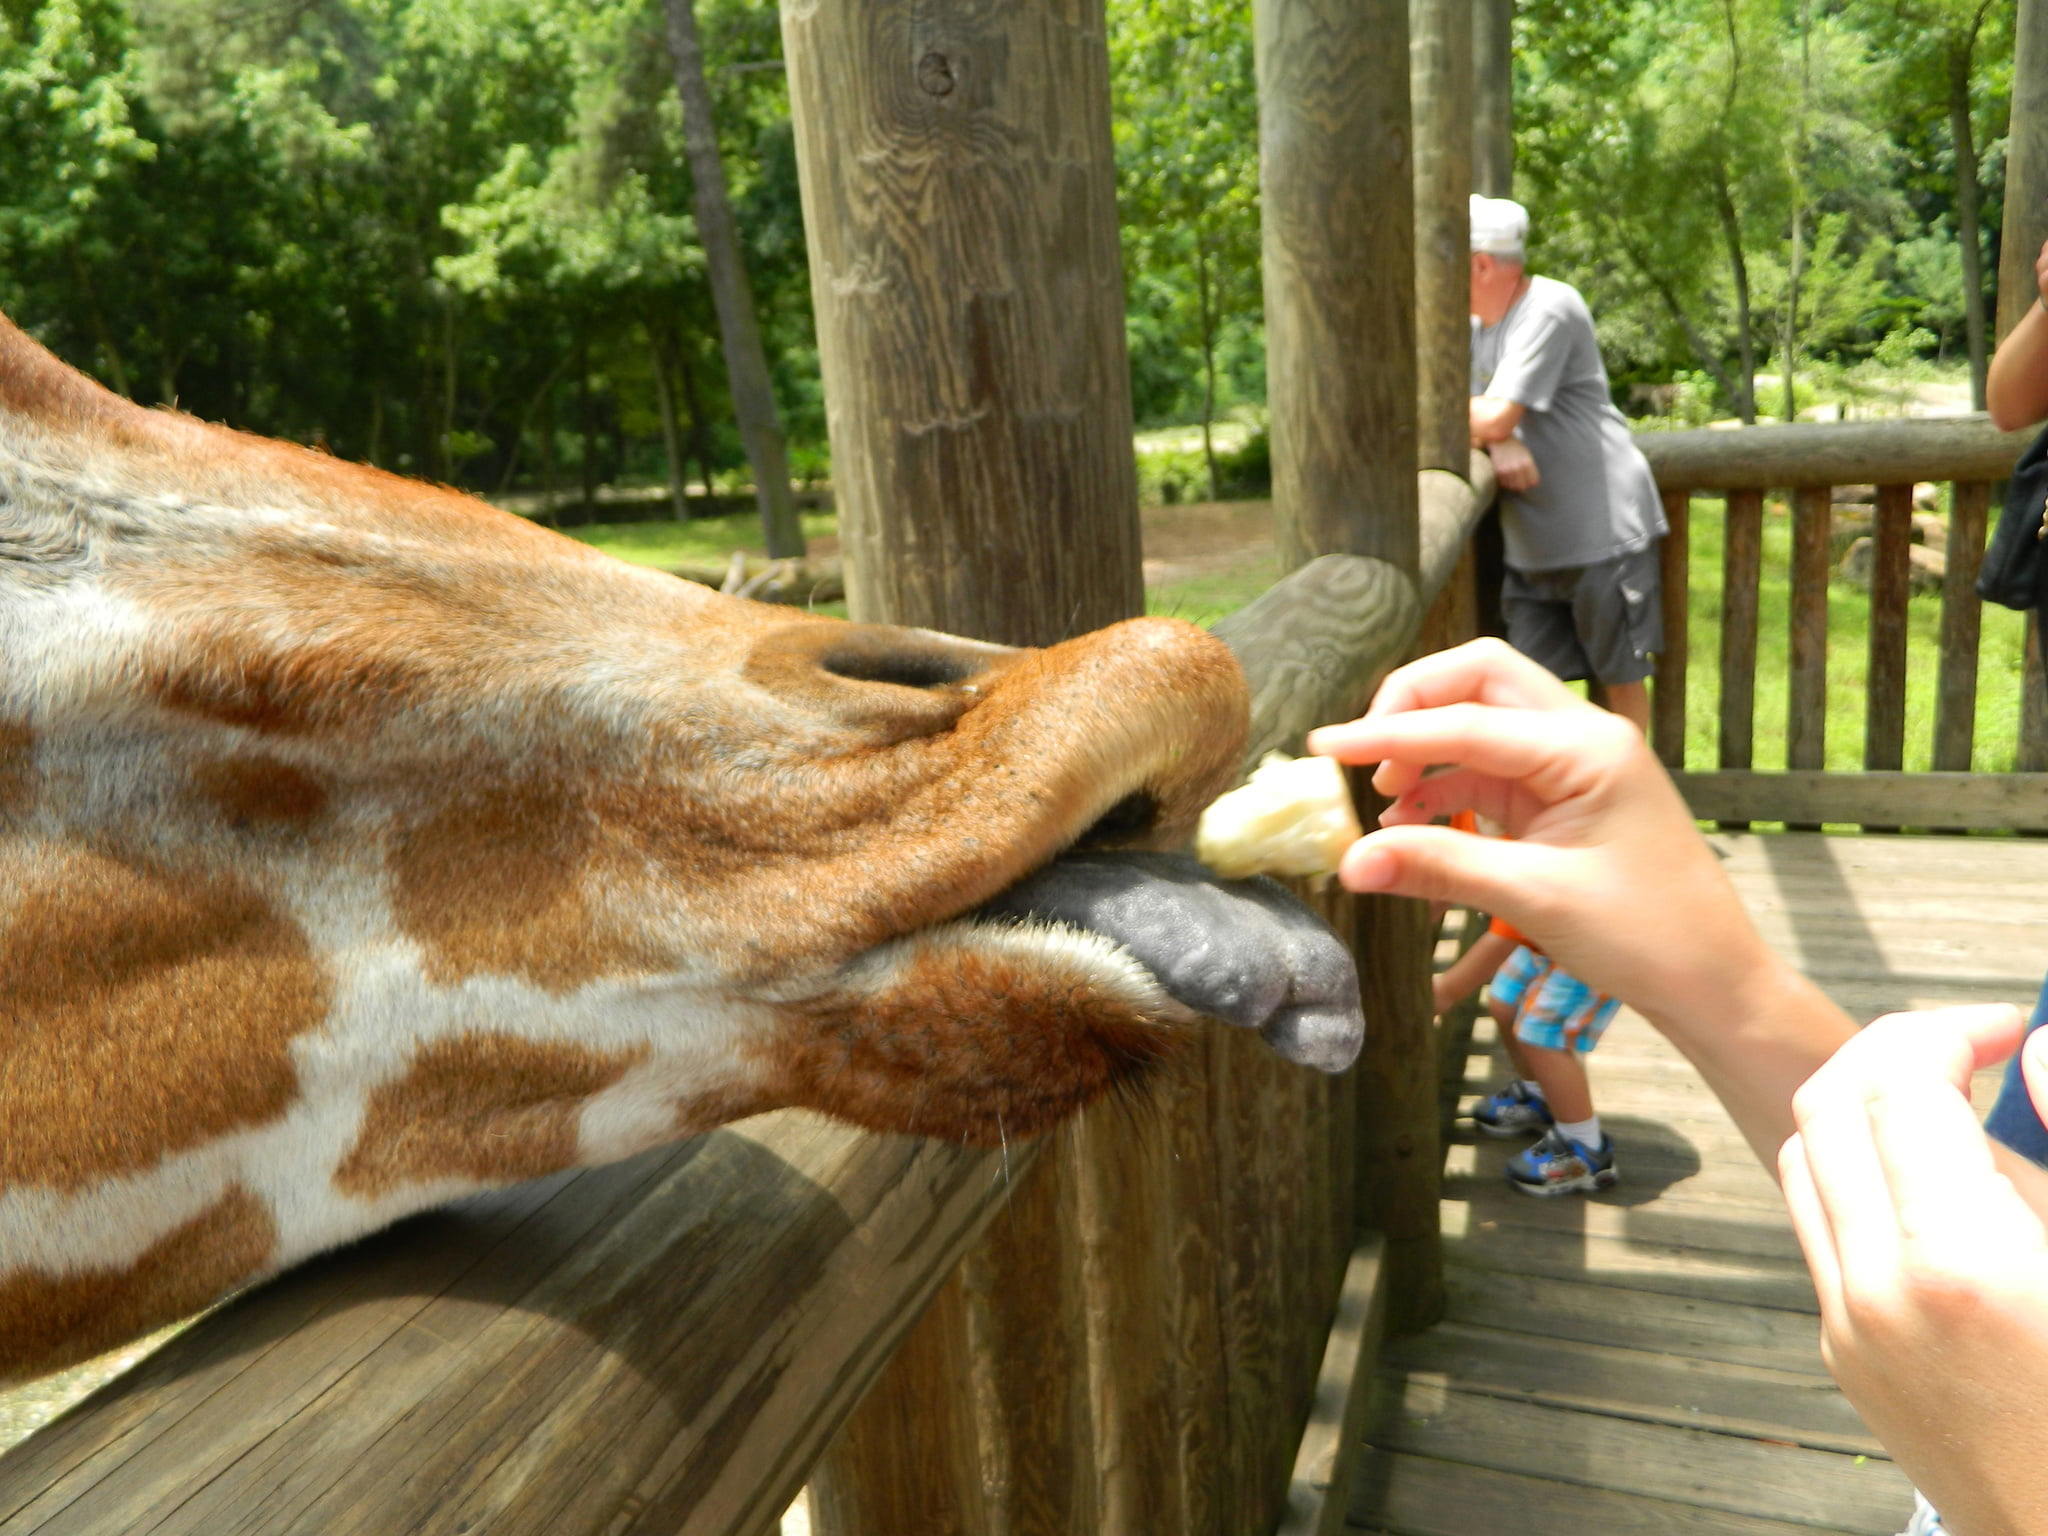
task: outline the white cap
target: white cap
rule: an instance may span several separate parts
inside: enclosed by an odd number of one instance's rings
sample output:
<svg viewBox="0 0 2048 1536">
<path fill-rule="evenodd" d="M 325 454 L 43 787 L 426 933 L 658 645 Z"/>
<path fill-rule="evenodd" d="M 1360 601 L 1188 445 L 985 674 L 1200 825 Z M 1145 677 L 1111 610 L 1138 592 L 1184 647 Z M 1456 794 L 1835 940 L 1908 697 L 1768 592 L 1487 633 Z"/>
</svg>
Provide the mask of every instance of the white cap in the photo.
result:
<svg viewBox="0 0 2048 1536">
<path fill-rule="evenodd" d="M 1470 195 L 1470 250 L 1520 260 L 1524 255 L 1529 220 L 1526 208 L 1511 199 L 1485 197 L 1477 193 Z"/>
</svg>

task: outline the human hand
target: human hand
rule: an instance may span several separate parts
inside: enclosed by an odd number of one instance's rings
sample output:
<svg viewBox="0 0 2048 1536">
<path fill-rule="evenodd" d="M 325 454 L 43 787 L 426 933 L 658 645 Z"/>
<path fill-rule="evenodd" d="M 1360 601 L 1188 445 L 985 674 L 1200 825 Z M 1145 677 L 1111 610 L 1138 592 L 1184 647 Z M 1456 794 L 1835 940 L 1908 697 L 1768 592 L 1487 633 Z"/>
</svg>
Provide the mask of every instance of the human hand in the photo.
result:
<svg viewBox="0 0 2048 1536">
<path fill-rule="evenodd" d="M 1413 662 L 1387 678 L 1365 718 L 1310 733 L 1309 750 L 1353 763 L 1379 762 L 1373 786 L 1394 802 L 1381 818 L 1382 828 L 1351 845 L 1338 872 L 1347 887 L 1448 900 L 1503 915 L 1580 978 L 1658 1018 L 1675 1019 L 1701 1004 L 1730 1005 L 1731 978 L 1760 979 L 1780 973 L 1782 965 L 1757 936 L 1672 784 L 1633 725 L 1581 700 L 1551 674 L 1496 640 L 1483 640 Z M 1506 826 L 1510 840 L 1491 839 L 1426 823 L 1467 806 Z M 1684 943 L 1645 940 L 1650 919 L 1659 935 L 1684 934 Z"/>
<path fill-rule="evenodd" d="M 1780 1178 L 1820 1301 L 1823 1356 L 1845 1394 L 1957 1536 L 2022 1536 L 2048 1530 L 2048 1476 L 2038 1456 L 2038 1418 L 2048 1395 L 2048 1233 L 2039 1210 L 2041 1174 L 2025 1163 L 2001 1170 L 1967 1098 L 1971 1071 L 2011 1053 L 2021 1030 L 2018 1013 L 2007 1007 L 1970 1007 L 1882 1017 L 1845 1045 L 1794 1096 L 1797 1133 L 1780 1151 Z M 2038 1038 L 2024 1062 L 2037 1102 L 2048 1098 L 2048 1038 Z"/>
<path fill-rule="evenodd" d="M 1540 482 L 1540 474 L 1534 458 L 1525 444 L 1518 438 L 1510 437 L 1486 445 L 1499 485 L 1508 491 L 1520 493 L 1534 489 Z"/>
</svg>

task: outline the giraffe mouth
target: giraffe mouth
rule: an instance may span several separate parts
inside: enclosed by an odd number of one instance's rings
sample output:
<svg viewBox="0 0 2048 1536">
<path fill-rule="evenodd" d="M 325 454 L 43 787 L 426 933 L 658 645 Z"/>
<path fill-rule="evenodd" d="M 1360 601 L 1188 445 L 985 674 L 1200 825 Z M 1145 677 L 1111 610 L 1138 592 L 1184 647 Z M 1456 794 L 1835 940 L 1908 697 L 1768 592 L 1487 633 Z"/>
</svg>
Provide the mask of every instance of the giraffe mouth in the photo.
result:
<svg viewBox="0 0 2048 1536">
<path fill-rule="evenodd" d="M 1349 1068 L 1362 1046 L 1365 1027 L 1356 969 L 1350 952 L 1333 931 L 1278 883 L 1269 879 L 1220 880 L 1187 854 L 1082 851 L 1058 858 L 984 904 L 973 915 L 980 922 L 1019 926 L 1052 944 L 1075 929 L 1105 939 L 1145 970 L 1169 998 L 1194 1013 L 1253 1030 L 1286 1059 L 1333 1073 Z"/>
</svg>

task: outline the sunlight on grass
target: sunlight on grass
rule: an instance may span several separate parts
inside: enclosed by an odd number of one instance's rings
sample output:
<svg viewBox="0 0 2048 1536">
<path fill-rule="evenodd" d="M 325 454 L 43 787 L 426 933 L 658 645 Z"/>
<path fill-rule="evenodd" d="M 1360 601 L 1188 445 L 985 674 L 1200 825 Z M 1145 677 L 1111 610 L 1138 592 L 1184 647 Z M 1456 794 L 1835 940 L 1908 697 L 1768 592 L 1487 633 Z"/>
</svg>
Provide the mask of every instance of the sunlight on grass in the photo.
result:
<svg viewBox="0 0 2048 1536">
<path fill-rule="evenodd" d="M 686 522 L 663 520 L 588 525 L 563 529 L 565 534 L 632 563 L 665 568 L 681 565 L 722 565 L 736 548 L 757 556 L 766 553 L 759 518 L 752 510 L 691 519 Z M 828 512 L 802 513 L 802 529 L 807 540 L 836 534 L 836 516 Z"/>
</svg>

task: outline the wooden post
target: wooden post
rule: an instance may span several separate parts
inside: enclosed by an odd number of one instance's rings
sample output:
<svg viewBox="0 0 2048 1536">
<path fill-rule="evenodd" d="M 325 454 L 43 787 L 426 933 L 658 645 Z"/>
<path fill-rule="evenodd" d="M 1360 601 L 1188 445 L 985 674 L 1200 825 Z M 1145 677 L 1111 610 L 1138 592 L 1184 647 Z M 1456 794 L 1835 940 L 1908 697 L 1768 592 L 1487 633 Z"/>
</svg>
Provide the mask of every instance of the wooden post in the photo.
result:
<svg viewBox="0 0 2048 1536">
<path fill-rule="evenodd" d="M 1978 680 L 1982 606 L 1973 588 L 1985 547 L 1991 486 L 1983 482 L 1960 482 L 1953 485 L 1946 547 L 1939 677 L 1932 768 L 1937 771 L 1967 771 L 1971 767 Z"/>
<path fill-rule="evenodd" d="M 1798 770 L 1817 770 L 1825 768 L 1826 688 L 1828 595 L 1831 572 L 1829 559 L 1832 500 L 1830 487 L 1813 486 L 1796 489 L 1792 498 L 1793 542 L 1792 554 L 1787 741 L 1787 768 Z"/>
<path fill-rule="evenodd" d="M 991 8 L 956 0 L 822 0 L 784 8 L 783 27 L 851 616 L 916 624 L 1013 643 L 1044 644 L 1139 611 L 1142 593 L 1102 2 Z"/>
<path fill-rule="evenodd" d="M 1283 566 L 1333 552 L 1377 557 L 1413 581 L 1420 563 L 1416 441 L 1414 175 L 1408 151 L 1410 125 L 1407 0 L 1255 0 L 1266 314 L 1276 517 Z M 1426 1326 L 1442 1314 L 1442 1278 L 1437 1206 L 1440 1177 L 1431 1046 L 1427 914 L 1420 903 L 1376 898 L 1360 911 L 1360 959 L 1372 1029 L 1359 1067 L 1357 1188 L 1361 1222 L 1388 1235 L 1390 1326 L 1398 1331 Z"/>
<path fill-rule="evenodd" d="M 1289 569 L 1328 552 L 1372 555 L 1412 574 L 1418 564 L 1414 253 L 1406 0 L 1255 0 L 1254 17 L 1259 92 L 1264 283 L 1274 492 L 1282 565 Z"/>
<path fill-rule="evenodd" d="M 2040 294 L 2034 273 L 2036 259 L 2048 237 L 2048 0 L 2018 0 L 2007 155 L 1996 330 L 2002 340 Z"/>
<path fill-rule="evenodd" d="M 1877 487 L 1870 597 L 1869 654 L 1864 765 L 1867 770 L 1898 770 L 1903 766 L 1912 484 L 1885 484 Z"/>
<path fill-rule="evenodd" d="M 1661 491 L 1668 532 L 1659 549 L 1663 635 L 1656 661 L 1653 692 L 1653 744 L 1660 761 L 1671 771 L 1683 771 L 1685 764 L 1690 612 L 1689 569 L 1690 491 L 1681 487 Z"/>
<path fill-rule="evenodd" d="M 1475 91 L 1475 127 L 1472 190 L 1491 197 L 1511 197 L 1513 180 L 1512 31 L 1514 0 L 1472 0 Z"/>
<path fill-rule="evenodd" d="M 1723 770 L 1752 768 L 1762 529 L 1762 493 L 1753 489 L 1728 493 L 1724 531 L 1724 565 L 1720 649 L 1719 765 Z M 1725 827 L 1747 828 L 1747 821 L 1722 823 Z"/>
<path fill-rule="evenodd" d="M 1018 644 L 1046 644 L 1139 612 L 1142 597 L 1103 1 L 993 8 L 954 0 L 821 0 L 782 11 L 851 614 L 856 618 L 914 624 Z M 1063 1133 L 920 1330 L 932 1331 L 891 1365 L 817 1475 L 824 1526 L 837 1532 L 1030 1535 L 1106 1529 L 1098 1441 L 1152 1474 L 1155 1406 L 1140 1382 L 1112 1379 L 1129 1364 L 1119 1313 L 1164 1305 L 1154 1286 L 1165 1266 L 1159 1215 L 1116 1178 L 1120 1167 L 1164 1165 L 1164 1147 L 1121 1148 L 1120 1135 L 1164 1140 L 1160 1123 L 1098 1117 Z M 1111 1493 L 1120 1508 L 1154 1485 L 1118 1483 Z M 900 1461 L 920 1444 L 933 1449 L 909 1478 Z M 1111 1236 L 1121 1230 L 1133 1262 L 1119 1269 Z"/>
<path fill-rule="evenodd" d="M 1411 0 L 1411 72 L 1415 146 L 1416 286 L 1419 468 L 1444 468 L 1464 476 L 1469 461 L 1470 281 L 1468 193 L 1472 182 L 1473 90 L 1471 0 Z"/>
</svg>

